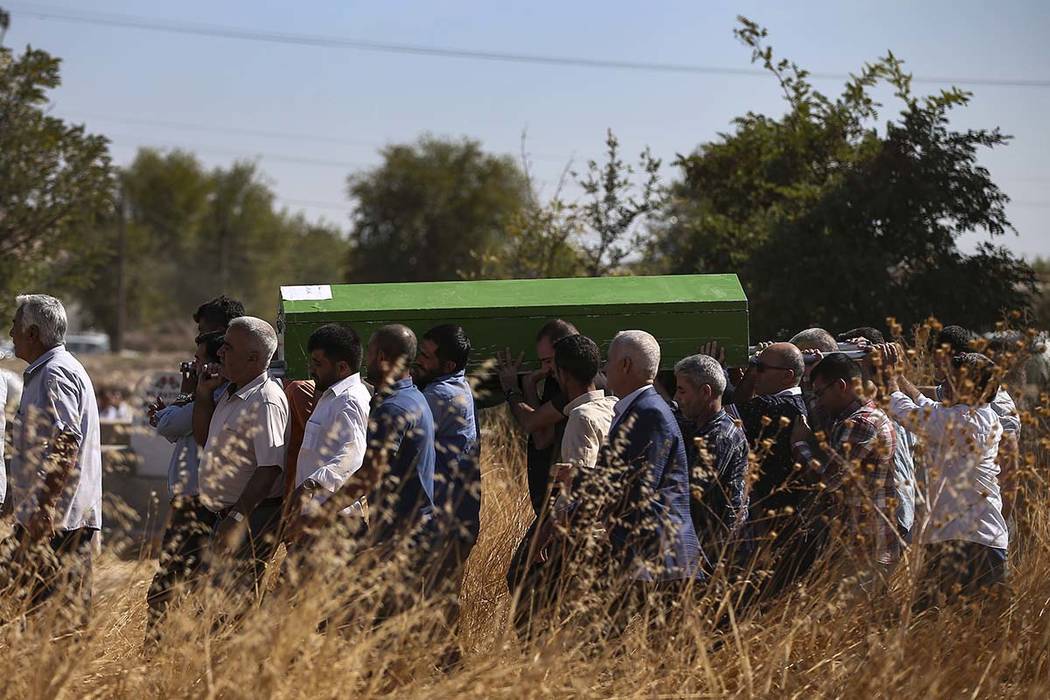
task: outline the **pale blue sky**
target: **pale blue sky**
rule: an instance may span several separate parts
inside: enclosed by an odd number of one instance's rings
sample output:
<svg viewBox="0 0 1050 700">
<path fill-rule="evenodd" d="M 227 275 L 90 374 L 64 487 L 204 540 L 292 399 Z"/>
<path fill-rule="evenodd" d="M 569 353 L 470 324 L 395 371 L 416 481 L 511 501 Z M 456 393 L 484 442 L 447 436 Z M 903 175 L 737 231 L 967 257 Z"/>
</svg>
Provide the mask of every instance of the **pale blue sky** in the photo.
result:
<svg viewBox="0 0 1050 700">
<path fill-rule="evenodd" d="M 767 25 L 775 50 L 814 71 L 846 73 L 892 49 L 917 76 L 1050 80 L 1050 3 L 953 1 L 819 2 L 521 2 L 215 2 L 50 1 L 48 5 L 0 0 L 13 14 L 5 45 L 21 49 L 27 42 L 64 58 L 63 87 L 54 95 L 54 112 L 112 137 L 115 160 L 125 164 L 140 145 L 186 146 L 210 165 L 228 164 L 235 156 L 256 157 L 285 206 L 346 226 L 346 173 L 376 163 L 379 145 L 415 139 L 421 132 L 478 138 L 489 151 L 518 154 L 520 134 L 526 129 L 536 177 L 551 190 L 566 160 L 600 156 L 605 129 L 612 127 L 630 155 L 648 144 L 665 162 L 728 129 L 732 118 L 749 110 L 777 114 L 784 108 L 773 79 L 520 64 L 275 44 L 37 19 L 25 11 L 48 6 L 257 30 L 504 52 L 748 68 L 749 52 L 731 36 L 737 13 Z M 1002 241 L 1024 255 L 1050 255 L 1050 87 L 979 86 L 970 107 L 957 114 L 955 125 L 962 128 L 999 127 L 1016 138 L 1010 146 L 982 158 L 1014 202 L 1008 211 L 1020 234 Z M 817 87 L 835 94 L 841 81 L 818 80 Z M 176 128 L 174 124 L 207 126 L 203 129 Z"/>
</svg>

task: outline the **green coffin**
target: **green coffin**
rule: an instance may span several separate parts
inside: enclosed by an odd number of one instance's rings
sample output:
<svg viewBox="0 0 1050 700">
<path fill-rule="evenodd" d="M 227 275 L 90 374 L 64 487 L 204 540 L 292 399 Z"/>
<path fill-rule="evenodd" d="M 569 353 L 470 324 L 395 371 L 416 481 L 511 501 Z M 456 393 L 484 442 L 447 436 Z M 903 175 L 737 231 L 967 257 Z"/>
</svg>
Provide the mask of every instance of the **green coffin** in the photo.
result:
<svg viewBox="0 0 1050 700">
<path fill-rule="evenodd" d="M 748 302 L 736 275 L 678 275 L 660 276 L 325 285 L 282 287 L 278 331 L 289 378 L 307 377 L 306 343 L 311 331 L 324 324 L 334 322 L 350 324 L 366 341 L 372 331 L 387 323 L 403 323 L 420 335 L 432 326 L 443 323 L 462 324 L 473 344 L 472 363 L 476 366 L 495 356 L 496 350 L 507 347 L 524 352 L 528 368 L 536 367 L 535 334 L 544 321 L 558 317 L 570 321 L 605 349 L 617 331 L 638 328 L 653 333 L 662 346 L 662 367 L 669 370 L 678 359 L 695 352 L 700 344 L 714 339 L 725 347 L 729 363 L 742 364 L 746 359 L 748 340 Z"/>
</svg>

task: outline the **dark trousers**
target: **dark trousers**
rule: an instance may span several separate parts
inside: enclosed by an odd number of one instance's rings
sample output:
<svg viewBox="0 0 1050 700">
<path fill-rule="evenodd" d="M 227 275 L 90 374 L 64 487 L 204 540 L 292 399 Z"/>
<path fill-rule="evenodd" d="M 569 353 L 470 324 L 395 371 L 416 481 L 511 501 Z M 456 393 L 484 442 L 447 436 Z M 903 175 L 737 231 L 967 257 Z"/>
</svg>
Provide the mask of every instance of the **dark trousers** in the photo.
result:
<svg viewBox="0 0 1050 700">
<path fill-rule="evenodd" d="M 513 555 L 507 574 L 507 584 L 514 606 L 512 622 L 521 640 L 533 638 L 542 631 L 544 617 L 551 612 L 557 601 L 559 589 L 563 583 L 561 579 L 563 557 L 557 549 L 546 562 L 539 562 L 536 537 L 540 522 L 538 517 L 529 527 Z"/>
<path fill-rule="evenodd" d="M 31 615 L 41 610 L 46 604 L 53 605 L 72 631 L 85 628 L 90 617 L 92 602 L 93 564 L 92 539 L 97 530 L 85 528 L 61 532 L 48 539 L 33 543 L 27 542 L 27 530 L 16 524 L 13 534 L 2 543 L 4 582 L 21 606 L 21 611 Z"/>
<path fill-rule="evenodd" d="M 467 562 L 475 542 L 472 538 L 453 536 L 449 537 L 436 553 L 436 558 L 427 577 L 423 595 L 428 598 L 440 597 L 445 613 L 446 623 L 450 632 L 455 633 L 460 612 L 460 595 Z"/>
<path fill-rule="evenodd" d="M 278 543 L 277 538 L 282 516 L 282 498 L 272 498 L 261 501 L 248 518 L 248 532 L 242 544 L 234 554 L 233 560 L 219 564 L 223 568 L 217 568 L 215 560 L 208 564 L 213 583 L 231 593 L 255 596 L 257 600 L 262 594 L 262 581 L 266 568 L 276 549 Z M 226 513 L 221 513 L 216 515 L 209 546 L 214 539 L 215 532 Z"/>
<path fill-rule="evenodd" d="M 192 585 L 198 581 L 204 569 L 204 560 L 217 516 L 202 505 L 198 497 L 177 498 L 172 502 L 169 522 L 163 536 L 158 571 L 155 575 L 147 594 L 148 615 L 147 622 L 147 634 L 152 636 L 157 625 L 162 619 L 179 585 Z"/>
<path fill-rule="evenodd" d="M 1007 551 L 971 542 L 959 541 L 947 541 L 923 545 L 924 561 L 923 573 L 918 585 L 919 590 L 913 608 L 915 612 L 950 603 L 962 597 L 993 594 L 1004 589 L 1007 575 Z"/>
</svg>

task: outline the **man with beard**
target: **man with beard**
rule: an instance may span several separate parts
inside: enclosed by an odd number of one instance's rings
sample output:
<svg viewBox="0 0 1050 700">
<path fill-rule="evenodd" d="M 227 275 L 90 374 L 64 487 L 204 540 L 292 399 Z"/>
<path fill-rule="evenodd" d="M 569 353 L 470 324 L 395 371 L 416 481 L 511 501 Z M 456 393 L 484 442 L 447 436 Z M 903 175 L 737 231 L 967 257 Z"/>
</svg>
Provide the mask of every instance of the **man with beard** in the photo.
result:
<svg viewBox="0 0 1050 700">
<path fill-rule="evenodd" d="M 307 344 L 310 372 L 316 388 L 317 403 L 305 425 L 302 444 L 296 462 L 296 487 L 292 496 L 286 540 L 293 538 L 298 531 L 299 517 L 305 512 L 313 511 L 339 490 L 347 479 L 362 466 L 366 448 L 366 437 L 371 396 L 360 375 L 362 349 L 359 335 L 349 326 L 328 324 L 312 332 Z M 362 506 L 356 503 L 351 508 L 360 515 Z"/>
<path fill-rule="evenodd" d="M 444 324 L 432 328 L 423 335 L 416 360 L 415 375 L 434 417 L 435 468 L 434 479 L 435 529 L 438 533 L 438 550 L 426 583 L 429 592 L 449 597 L 445 616 L 451 630 L 455 630 L 459 615 L 458 595 L 468 557 L 477 540 L 480 527 L 481 481 L 479 460 L 480 434 L 472 389 L 464 373 L 472 346 L 462 326 Z M 446 664 L 460 657 L 460 651 L 452 646 L 447 653 Z"/>
</svg>

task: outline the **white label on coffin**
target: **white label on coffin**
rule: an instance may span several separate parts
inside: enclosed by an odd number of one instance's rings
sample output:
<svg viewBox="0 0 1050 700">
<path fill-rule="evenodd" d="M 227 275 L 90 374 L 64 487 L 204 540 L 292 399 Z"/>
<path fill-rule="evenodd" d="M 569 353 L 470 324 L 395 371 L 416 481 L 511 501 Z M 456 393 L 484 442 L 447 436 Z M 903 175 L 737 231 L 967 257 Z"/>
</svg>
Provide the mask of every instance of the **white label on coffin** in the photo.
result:
<svg viewBox="0 0 1050 700">
<path fill-rule="evenodd" d="M 284 301 L 296 301 L 327 300 L 332 298 L 331 285 L 300 285 L 298 286 L 281 286 L 281 296 Z"/>
</svg>

